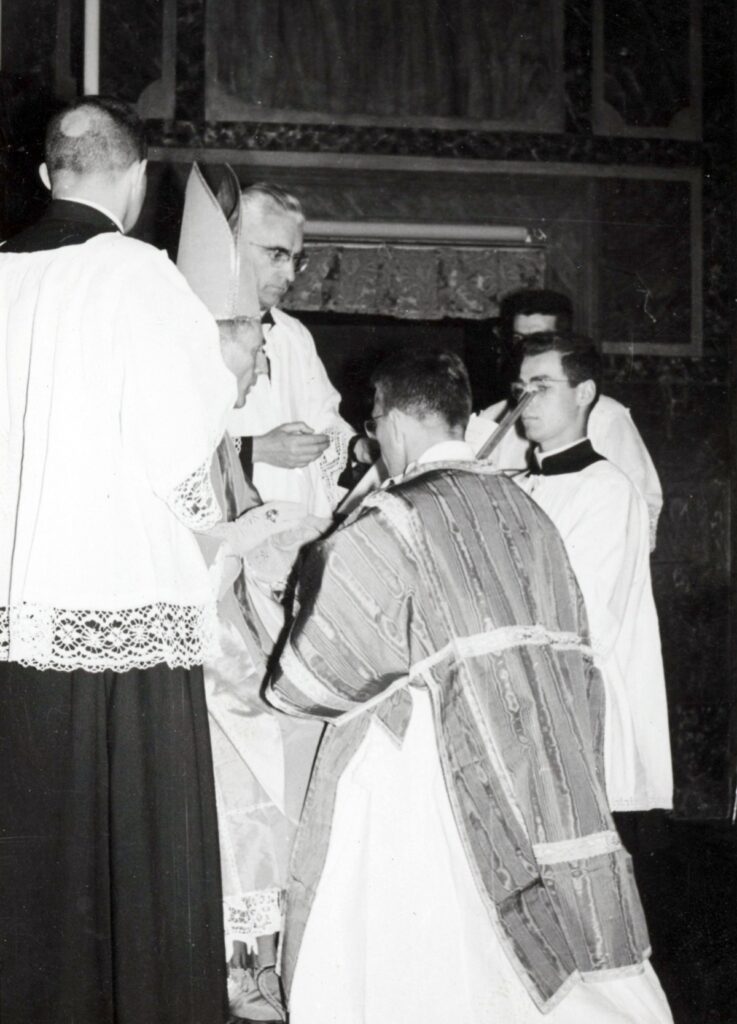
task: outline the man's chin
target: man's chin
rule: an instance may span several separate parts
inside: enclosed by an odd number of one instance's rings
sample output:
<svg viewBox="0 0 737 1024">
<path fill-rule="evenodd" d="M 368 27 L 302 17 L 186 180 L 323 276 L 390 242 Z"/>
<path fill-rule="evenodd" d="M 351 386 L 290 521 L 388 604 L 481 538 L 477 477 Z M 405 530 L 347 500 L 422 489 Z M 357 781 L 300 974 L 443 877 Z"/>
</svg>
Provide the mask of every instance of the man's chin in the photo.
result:
<svg viewBox="0 0 737 1024">
<path fill-rule="evenodd" d="M 279 305 L 285 296 L 288 289 L 268 289 L 263 292 L 260 303 L 265 309 L 270 309 Z"/>
<path fill-rule="evenodd" d="M 537 432 L 533 423 L 527 423 L 522 421 L 521 425 L 525 438 L 532 443 L 537 443 L 540 439 L 538 432 Z"/>
</svg>

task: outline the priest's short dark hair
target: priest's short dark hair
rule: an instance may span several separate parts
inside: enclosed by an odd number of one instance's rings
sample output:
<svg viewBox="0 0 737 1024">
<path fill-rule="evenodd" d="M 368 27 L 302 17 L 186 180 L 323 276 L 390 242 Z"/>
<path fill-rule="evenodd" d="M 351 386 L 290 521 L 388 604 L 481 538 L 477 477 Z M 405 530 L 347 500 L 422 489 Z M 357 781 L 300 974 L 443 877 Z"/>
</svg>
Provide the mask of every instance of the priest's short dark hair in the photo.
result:
<svg viewBox="0 0 737 1024">
<path fill-rule="evenodd" d="M 79 175 L 114 172 L 126 169 L 136 162 L 145 159 L 147 152 L 144 124 L 131 105 L 115 98 L 102 96 L 86 96 L 79 99 L 57 112 L 51 119 L 47 127 L 45 143 L 45 160 L 51 179 L 66 171 Z"/>
<path fill-rule="evenodd" d="M 500 308 L 500 316 L 503 322 L 510 326 L 517 315 L 530 316 L 536 314 L 556 317 L 555 326 L 557 330 L 567 331 L 571 329 L 573 321 L 573 305 L 571 299 L 563 293 L 550 289 L 522 289 L 508 294 L 502 300 Z"/>
<path fill-rule="evenodd" d="M 394 353 L 383 361 L 372 374 L 371 383 L 380 395 L 384 411 L 396 408 L 419 419 L 438 414 L 451 428 L 460 427 L 465 429 L 470 416 L 472 404 L 471 389 L 467 370 L 463 361 L 456 353 L 448 350 L 414 346 L 409 346 Z"/>
<path fill-rule="evenodd" d="M 570 331 L 541 332 L 528 335 L 522 338 L 520 344 L 520 363 L 525 357 L 539 355 L 549 351 L 559 352 L 562 368 L 569 383 L 574 387 L 586 380 L 592 380 L 596 387 L 596 397 L 600 394 L 603 369 L 601 353 L 591 337 Z"/>
</svg>

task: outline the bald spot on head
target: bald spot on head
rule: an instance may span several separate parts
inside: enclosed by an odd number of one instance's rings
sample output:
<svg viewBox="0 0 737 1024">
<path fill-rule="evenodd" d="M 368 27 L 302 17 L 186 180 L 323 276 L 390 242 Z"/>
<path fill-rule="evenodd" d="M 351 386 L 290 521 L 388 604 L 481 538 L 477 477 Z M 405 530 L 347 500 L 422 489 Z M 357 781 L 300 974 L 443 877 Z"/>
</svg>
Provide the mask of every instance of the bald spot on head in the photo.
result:
<svg viewBox="0 0 737 1024">
<path fill-rule="evenodd" d="M 90 110 L 82 108 L 68 112 L 62 118 L 60 126 L 60 130 L 62 135 L 69 138 L 77 138 L 92 130 L 93 126 L 93 122 Z"/>
<path fill-rule="evenodd" d="M 123 102 L 96 98 L 82 100 L 72 107 L 58 113 L 49 124 L 46 137 L 46 162 L 52 182 L 65 173 L 77 176 L 110 176 L 145 158 L 146 146 L 142 123 L 133 110 Z"/>
</svg>

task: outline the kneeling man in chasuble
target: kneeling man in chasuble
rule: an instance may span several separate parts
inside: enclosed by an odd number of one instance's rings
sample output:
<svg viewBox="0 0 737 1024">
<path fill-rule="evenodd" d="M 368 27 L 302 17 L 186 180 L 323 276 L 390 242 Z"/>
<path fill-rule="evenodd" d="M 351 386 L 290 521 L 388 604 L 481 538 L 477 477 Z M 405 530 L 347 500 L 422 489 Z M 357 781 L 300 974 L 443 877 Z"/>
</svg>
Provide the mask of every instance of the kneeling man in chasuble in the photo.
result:
<svg viewBox="0 0 737 1024">
<path fill-rule="evenodd" d="M 673 1019 L 650 963 L 648 935 L 628 856 L 613 825 L 604 788 L 602 680 L 594 664 L 583 602 L 560 537 L 545 513 L 511 480 L 475 459 L 463 437 L 472 405 L 467 372 L 454 353 L 404 350 L 382 365 L 374 376 L 375 400 L 367 431 L 377 438 L 392 478 L 327 538 L 312 544 L 300 569 L 295 621 L 266 695 L 278 709 L 327 722 L 291 859 L 282 965 L 292 1024 L 473 1024 L 488 1020 L 511 1024 L 666 1024 Z"/>
</svg>

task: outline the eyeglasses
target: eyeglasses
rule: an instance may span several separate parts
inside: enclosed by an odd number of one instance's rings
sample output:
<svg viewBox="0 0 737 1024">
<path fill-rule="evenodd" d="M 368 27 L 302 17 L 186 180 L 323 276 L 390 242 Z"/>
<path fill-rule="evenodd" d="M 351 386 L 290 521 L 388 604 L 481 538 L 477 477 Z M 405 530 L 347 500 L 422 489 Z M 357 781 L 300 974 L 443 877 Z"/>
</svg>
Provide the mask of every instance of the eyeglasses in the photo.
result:
<svg viewBox="0 0 737 1024">
<path fill-rule="evenodd" d="M 376 440 L 376 432 L 377 420 L 387 415 L 388 414 L 378 414 L 373 417 L 364 421 L 364 431 L 367 436 L 368 437 Z"/>
<path fill-rule="evenodd" d="M 544 394 L 550 391 L 553 384 L 560 383 L 567 383 L 570 387 L 570 381 L 566 378 L 556 378 L 542 377 L 530 381 L 526 383 L 520 382 L 516 382 L 511 385 L 510 391 L 514 400 L 519 401 L 525 394 Z"/>
<path fill-rule="evenodd" d="M 282 267 L 291 263 L 296 274 L 301 273 L 307 267 L 309 260 L 307 254 L 303 251 L 293 254 L 283 247 L 273 246 L 268 246 L 258 243 L 253 242 L 249 240 L 248 244 L 261 249 L 266 253 L 270 261 L 273 265 Z"/>
</svg>

